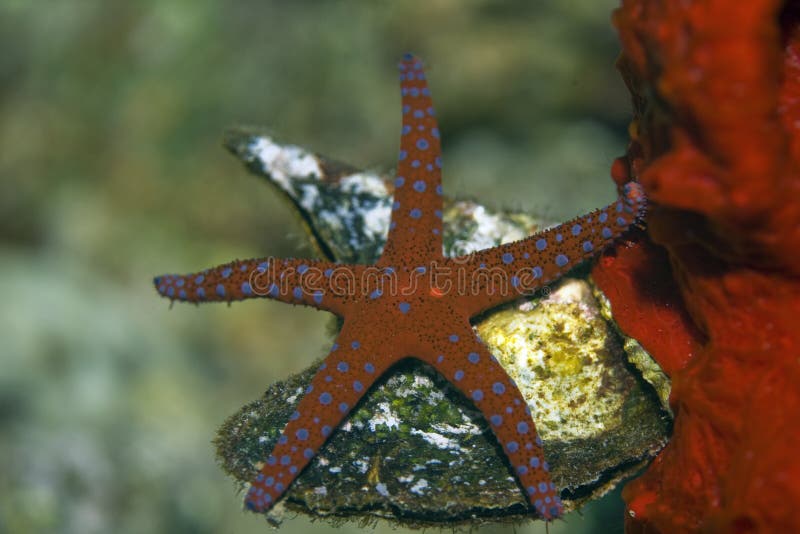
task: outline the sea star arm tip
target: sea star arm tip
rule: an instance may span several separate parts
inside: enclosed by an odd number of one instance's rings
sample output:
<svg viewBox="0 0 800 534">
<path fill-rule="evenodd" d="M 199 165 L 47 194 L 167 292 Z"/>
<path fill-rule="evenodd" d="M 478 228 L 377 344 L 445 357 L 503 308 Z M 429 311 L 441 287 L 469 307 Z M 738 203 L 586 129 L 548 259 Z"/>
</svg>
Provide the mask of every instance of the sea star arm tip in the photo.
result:
<svg viewBox="0 0 800 534">
<path fill-rule="evenodd" d="M 514 474 L 530 503 L 546 521 L 560 517 L 563 511 L 558 489 L 552 481 L 544 454 L 542 441 L 537 433 L 530 409 L 516 384 L 474 332 L 466 320 L 461 328 L 451 327 L 447 334 L 441 334 L 435 338 L 429 350 L 422 352 L 422 359 L 430 364 L 476 405 L 489 424 L 491 430 L 502 447 Z"/>
<path fill-rule="evenodd" d="M 346 322 L 329 354 L 320 366 L 301 400 L 263 466 L 253 480 L 245 499 L 245 506 L 252 511 L 266 512 L 279 500 L 302 470 L 317 454 L 328 438 L 372 385 L 395 360 L 385 354 L 385 347 L 370 346 L 369 340 L 358 335 L 358 329 Z"/>
<path fill-rule="evenodd" d="M 580 263 L 596 256 L 609 247 L 632 227 L 642 222 L 646 209 L 647 200 L 641 185 L 636 182 L 629 182 L 623 187 L 621 196 L 612 204 L 533 235 L 525 239 L 478 252 L 463 259 L 478 268 L 475 278 L 475 290 L 465 296 L 467 308 L 474 314 L 527 294 L 531 294 L 548 283 L 559 278 Z"/>
<path fill-rule="evenodd" d="M 343 313 L 348 296 L 346 291 L 339 291 L 336 285 L 341 279 L 341 272 L 352 273 L 351 266 L 333 264 L 327 261 L 299 259 L 277 259 L 269 258 L 238 260 L 196 273 L 181 275 L 163 275 L 154 278 L 154 285 L 159 294 L 172 300 L 195 303 L 214 302 L 229 302 L 255 298 L 269 298 L 289 303 L 305 305 L 339 314 Z"/>
<path fill-rule="evenodd" d="M 428 259 L 442 258 L 442 201 L 440 136 L 430 93 L 421 60 L 408 53 L 399 65 L 402 103 L 402 123 L 400 149 L 389 234 L 382 256 L 378 263 L 383 266 L 404 262 L 413 258 Z"/>
</svg>

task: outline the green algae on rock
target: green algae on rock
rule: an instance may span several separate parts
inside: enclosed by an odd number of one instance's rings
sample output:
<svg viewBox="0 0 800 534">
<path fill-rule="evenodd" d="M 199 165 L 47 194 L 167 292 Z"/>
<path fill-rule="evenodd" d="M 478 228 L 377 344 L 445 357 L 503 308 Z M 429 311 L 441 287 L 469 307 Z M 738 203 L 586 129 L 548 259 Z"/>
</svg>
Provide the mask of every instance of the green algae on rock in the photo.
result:
<svg viewBox="0 0 800 534">
<path fill-rule="evenodd" d="M 486 423 L 468 400 L 425 364 L 407 359 L 377 384 L 291 487 L 284 502 L 269 514 L 276 522 L 285 508 L 314 515 L 365 520 L 380 517 L 411 525 L 449 525 L 530 518 L 527 505 Z M 481 315 L 474 323 L 480 336 L 520 387 L 531 408 L 567 510 L 575 509 L 589 499 L 602 495 L 649 460 L 666 442 L 670 421 L 648 383 L 631 370 L 622 340 L 602 313 L 583 270 L 578 269 L 575 278 L 564 279 L 540 294 Z M 235 131 L 227 136 L 227 146 L 247 163 L 248 167 L 274 184 L 294 204 L 321 255 L 342 262 L 372 262 L 380 253 L 388 228 L 392 187 L 383 177 L 331 162 L 297 147 L 278 144 L 267 136 Z M 216 441 L 222 466 L 244 486 L 249 481 L 276 440 L 315 371 L 317 366 L 270 387 L 262 398 L 242 408 L 222 426 Z M 544 226 L 526 214 L 495 213 L 472 201 L 449 201 L 444 206 L 444 245 L 447 255 L 459 255 L 519 239 Z"/>
</svg>

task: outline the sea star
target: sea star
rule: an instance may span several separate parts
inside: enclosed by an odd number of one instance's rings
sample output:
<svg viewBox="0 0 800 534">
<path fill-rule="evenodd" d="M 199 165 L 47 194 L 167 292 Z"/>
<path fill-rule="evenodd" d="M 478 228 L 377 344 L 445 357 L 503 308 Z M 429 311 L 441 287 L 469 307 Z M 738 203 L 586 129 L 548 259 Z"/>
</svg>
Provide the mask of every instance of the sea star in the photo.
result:
<svg viewBox="0 0 800 534">
<path fill-rule="evenodd" d="M 348 265 L 316 260 L 267 258 L 236 261 L 191 275 L 164 275 L 154 279 L 158 293 L 171 299 L 190 302 L 227 301 L 266 297 L 294 304 L 303 304 L 334 313 L 344 318 L 343 328 L 246 495 L 246 507 L 260 513 L 270 510 L 371 385 L 399 360 L 413 356 L 432 366 L 472 400 L 485 417 L 503 449 L 522 488 L 538 514 L 550 521 L 563 513 L 559 494 L 549 475 L 549 468 L 529 409 L 518 388 L 474 332 L 469 319 L 487 309 L 528 294 L 563 275 L 580 262 L 599 253 L 642 218 L 646 200 L 638 183 L 625 184 L 621 198 L 611 205 L 528 238 L 461 257 L 444 258 L 442 246 L 442 198 L 439 132 L 421 60 L 407 54 L 399 64 L 403 115 L 401 146 L 389 234 L 381 256 L 374 265 Z"/>
</svg>

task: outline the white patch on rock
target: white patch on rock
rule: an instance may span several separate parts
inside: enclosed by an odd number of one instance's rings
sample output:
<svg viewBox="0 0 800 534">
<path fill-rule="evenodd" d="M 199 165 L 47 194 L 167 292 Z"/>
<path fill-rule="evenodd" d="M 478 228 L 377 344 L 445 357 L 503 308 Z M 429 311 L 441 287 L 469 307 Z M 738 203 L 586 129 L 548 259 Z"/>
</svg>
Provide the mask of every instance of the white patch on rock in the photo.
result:
<svg viewBox="0 0 800 534">
<path fill-rule="evenodd" d="M 370 431 L 375 432 L 377 426 L 384 425 L 389 429 L 399 429 L 400 421 L 396 414 L 392 411 L 388 402 L 383 402 L 378 405 L 378 411 L 369 421 Z"/>
<path fill-rule="evenodd" d="M 388 230 L 390 222 L 391 213 L 391 209 L 388 202 L 376 204 L 371 210 L 363 211 L 364 231 L 371 240 L 375 241 L 384 236 L 388 235 Z"/>
<path fill-rule="evenodd" d="M 321 210 L 318 214 L 319 219 L 334 232 L 341 232 L 343 225 L 342 220 L 337 213 L 326 210 Z"/>
<path fill-rule="evenodd" d="M 405 398 L 412 395 L 416 395 L 421 388 L 429 389 L 433 389 L 433 384 L 429 377 L 425 376 L 415 375 L 412 383 L 401 389 L 396 390 L 395 393 L 399 398 Z"/>
<path fill-rule="evenodd" d="M 577 304 L 584 315 L 590 320 L 597 316 L 599 312 L 599 308 L 597 303 L 593 296 L 591 287 L 585 280 L 568 278 L 563 280 L 562 284 L 546 298 L 546 302 L 562 304 Z"/>
<path fill-rule="evenodd" d="M 446 424 L 436 424 L 432 425 L 434 429 L 442 433 L 449 434 L 470 434 L 477 435 L 481 433 L 480 428 L 471 422 L 467 422 L 467 423 L 457 426 Z"/>
<path fill-rule="evenodd" d="M 320 196 L 318 187 L 311 184 L 303 184 L 299 195 L 298 202 L 302 208 L 309 212 L 313 212 L 313 209 L 317 202 Z"/>
<path fill-rule="evenodd" d="M 427 479 L 421 479 L 408 490 L 411 492 L 421 496 L 424 494 L 424 490 L 429 486 Z"/>
<path fill-rule="evenodd" d="M 367 460 L 363 459 L 358 459 L 353 461 L 353 465 L 357 468 L 358 472 L 362 474 L 365 474 L 369 468 L 369 464 Z"/>
<path fill-rule="evenodd" d="M 498 245 L 515 241 L 529 237 L 518 228 L 507 222 L 499 215 L 488 213 L 485 207 L 480 205 L 472 205 L 470 213 L 477 226 L 475 232 L 466 240 L 458 240 L 453 247 L 460 256 L 486 249 L 492 248 Z"/>
<path fill-rule="evenodd" d="M 449 438 L 439 433 L 433 432 L 427 432 L 416 429 L 411 429 L 411 434 L 420 435 L 427 442 L 440 449 L 460 449 L 457 441 Z"/>
<path fill-rule="evenodd" d="M 384 497 L 388 497 L 391 495 L 390 494 L 386 485 L 386 484 L 381 482 L 381 483 L 376 484 L 375 488 L 378 493 Z"/>
<path fill-rule="evenodd" d="M 430 387 L 433 385 L 431 380 L 428 376 L 415 375 L 414 378 L 414 383 L 413 383 L 415 387 Z"/>
<path fill-rule="evenodd" d="M 432 406 L 436 406 L 445 399 L 445 395 L 443 391 L 439 390 L 434 390 L 429 393 L 428 404 Z"/>
<path fill-rule="evenodd" d="M 292 180 L 299 178 L 314 178 L 318 179 L 323 175 L 317 159 L 314 155 L 297 146 L 275 144 L 271 138 L 264 136 L 255 138 L 249 145 L 251 153 L 261 162 L 263 171 L 269 175 L 273 181 L 288 193 L 293 192 Z"/>
<path fill-rule="evenodd" d="M 360 173 L 356 173 L 342 178 L 340 181 L 340 186 L 343 191 L 354 194 L 369 194 L 378 197 L 384 197 L 389 195 L 383 180 L 374 174 Z"/>
</svg>

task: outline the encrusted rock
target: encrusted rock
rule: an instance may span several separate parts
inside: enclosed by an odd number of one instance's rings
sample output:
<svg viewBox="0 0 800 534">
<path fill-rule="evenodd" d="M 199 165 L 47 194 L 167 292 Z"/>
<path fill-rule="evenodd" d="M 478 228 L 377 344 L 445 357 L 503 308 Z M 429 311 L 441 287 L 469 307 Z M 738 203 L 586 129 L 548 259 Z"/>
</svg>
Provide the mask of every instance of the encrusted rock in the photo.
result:
<svg viewBox="0 0 800 534">
<path fill-rule="evenodd" d="M 288 491 L 284 504 L 270 512 L 271 520 L 278 521 L 283 507 L 316 515 L 366 519 L 381 517 L 412 525 L 447 525 L 530 518 L 523 496 L 486 422 L 467 399 L 425 364 L 412 359 L 400 364 L 373 388 Z M 473 321 L 478 333 L 519 386 L 531 409 L 567 511 L 607 492 L 654 456 L 666 442 L 671 421 L 653 387 L 629 363 L 624 341 L 602 312 L 584 269 L 534 295 L 485 314 Z M 371 262 L 380 254 L 388 228 L 392 187 L 385 177 L 361 172 L 254 133 L 231 132 L 226 143 L 254 171 L 279 188 L 296 207 L 319 251 L 330 259 L 345 262 Z M 216 440 L 222 466 L 245 487 L 282 431 L 318 365 L 269 387 L 264 396 L 242 408 L 223 425 Z M 545 225 L 527 215 L 496 212 L 470 201 L 446 201 L 444 240 L 447 255 L 459 255 L 523 238 Z"/>
</svg>

